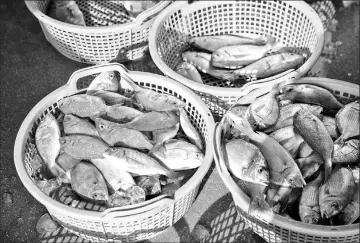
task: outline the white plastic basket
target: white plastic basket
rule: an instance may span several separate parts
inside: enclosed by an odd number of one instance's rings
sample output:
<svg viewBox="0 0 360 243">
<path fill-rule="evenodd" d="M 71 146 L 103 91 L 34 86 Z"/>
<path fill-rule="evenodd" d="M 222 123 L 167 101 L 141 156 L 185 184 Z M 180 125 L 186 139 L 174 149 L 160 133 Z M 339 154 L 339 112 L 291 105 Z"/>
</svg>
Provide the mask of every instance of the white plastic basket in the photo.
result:
<svg viewBox="0 0 360 243">
<path fill-rule="evenodd" d="M 83 238 L 96 242 L 134 242 L 151 238 L 161 233 L 180 219 L 189 209 L 196 197 L 201 182 L 209 169 L 213 159 L 211 150 L 209 146 L 210 135 L 214 127 L 214 121 L 210 111 L 197 95 L 186 87 L 164 76 L 144 72 L 128 71 L 120 64 L 114 63 L 113 64 L 97 65 L 79 70 L 73 73 L 67 84 L 54 91 L 41 100 L 29 113 L 21 125 L 16 138 L 14 149 L 14 159 L 17 172 L 22 182 L 29 192 L 41 203 L 45 206 L 51 215 L 67 229 Z M 29 160 L 29 145 L 34 143 L 34 137 L 37 126 L 43 116 L 49 112 L 53 114 L 58 111 L 58 105 L 60 100 L 67 96 L 85 91 L 94 76 L 104 71 L 117 71 L 121 76 L 128 75 L 139 85 L 149 88 L 158 92 L 172 94 L 187 103 L 185 108 L 193 124 L 198 130 L 206 144 L 206 148 L 204 161 L 194 174 L 175 194 L 174 199 L 157 197 L 139 204 L 118 208 L 110 208 L 102 212 L 98 212 L 72 208 L 52 199 L 45 194 L 36 186 L 31 178 L 32 170 Z M 132 89 L 125 81 L 121 81 L 122 87 Z"/>
<path fill-rule="evenodd" d="M 26 0 L 25 2 L 28 8 L 34 16 L 38 19 L 47 40 L 63 55 L 73 60 L 84 63 L 93 64 L 98 64 L 107 63 L 117 55 L 118 50 L 122 48 L 127 51 L 127 57 L 131 60 L 141 58 L 148 49 L 148 34 L 156 15 L 168 5 L 172 1 L 161 1 L 151 8 L 141 13 L 133 21 L 125 14 L 126 10 L 121 1 L 75 0 L 83 14 L 87 26 L 82 26 L 74 25 L 58 21 L 46 15 L 46 13 L 50 0 Z"/>
<path fill-rule="evenodd" d="M 201 84 L 188 79 L 178 74 L 174 70 L 182 58 L 181 54 L 188 46 L 185 40 L 190 36 L 195 36 L 225 34 L 244 34 L 261 35 L 270 34 L 284 44 L 294 48 L 300 52 L 306 52 L 308 56 L 304 64 L 296 70 L 284 72 L 275 76 L 257 80 L 261 82 L 268 82 L 278 79 L 285 80 L 292 77 L 301 77 L 308 72 L 318 59 L 322 51 L 324 43 L 324 27 L 316 11 L 303 1 L 258 1 L 245 0 L 241 1 L 197 1 L 190 4 L 185 1 L 178 1 L 172 4 L 162 11 L 156 18 L 150 31 L 149 40 L 150 53 L 155 63 L 164 74 L 193 89 L 208 105 L 216 118 L 222 117 L 228 106 L 235 102 L 239 96 L 240 88 L 236 88 L 229 82 L 214 78 L 209 75 L 201 74 L 205 84 Z"/>
<path fill-rule="evenodd" d="M 331 226 L 313 225 L 294 220 L 290 220 L 277 214 L 268 213 L 257 216 L 248 214 L 248 210 L 250 201 L 249 197 L 240 189 L 232 178 L 226 167 L 221 147 L 221 136 L 225 132 L 220 122 L 215 125 L 215 130 L 213 136 L 213 146 L 215 163 L 219 174 L 222 180 L 232 195 L 238 213 L 252 229 L 256 233 L 268 242 L 316 243 L 325 242 L 332 242 L 351 243 L 359 242 L 359 223 L 345 226 Z M 288 81 L 285 83 L 302 84 L 313 84 L 328 89 L 337 97 L 343 100 L 353 99 L 359 96 L 359 85 L 333 79 L 323 78 L 303 78 L 301 79 Z"/>
</svg>

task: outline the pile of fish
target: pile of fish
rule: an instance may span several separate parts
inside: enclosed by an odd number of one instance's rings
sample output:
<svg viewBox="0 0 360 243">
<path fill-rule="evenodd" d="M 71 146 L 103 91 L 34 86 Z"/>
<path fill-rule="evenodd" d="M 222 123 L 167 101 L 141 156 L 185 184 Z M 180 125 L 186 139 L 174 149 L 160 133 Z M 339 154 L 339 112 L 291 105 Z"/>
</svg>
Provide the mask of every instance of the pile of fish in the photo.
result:
<svg viewBox="0 0 360 243">
<path fill-rule="evenodd" d="M 133 90 L 122 89 L 114 72 L 108 71 L 100 73 L 90 84 L 87 91 L 66 97 L 59 101 L 59 115 L 46 114 L 37 127 L 35 134 L 35 145 L 39 156 L 33 156 L 32 167 L 35 172 L 34 181 L 41 190 L 55 199 L 73 207 L 83 208 L 88 201 L 106 207 L 133 205 L 161 195 L 172 197 L 177 189 L 187 181 L 201 164 L 204 158 L 204 148 L 201 136 L 193 125 L 185 110 L 185 103 L 172 95 L 158 93 L 152 90 L 138 86 L 128 77 L 123 79 L 131 86 Z"/>
<path fill-rule="evenodd" d="M 184 77 L 199 83 L 204 83 L 204 82 L 199 72 L 206 73 L 218 79 L 230 81 L 235 85 L 239 85 L 243 84 L 243 80 L 249 81 L 257 79 L 269 77 L 286 71 L 291 69 L 295 69 L 304 63 L 305 59 L 304 55 L 297 54 L 290 48 L 275 40 L 273 36 L 267 34 L 266 38 L 260 37 L 256 38 L 238 35 L 225 34 L 223 35 L 192 37 L 188 39 L 188 43 L 191 48 L 182 53 L 182 60 L 175 69 L 176 72 Z"/>
<path fill-rule="evenodd" d="M 222 150 L 224 154 L 225 163 L 237 184 L 251 199 L 249 213 L 264 212 L 274 212 L 288 218 L 312 224 L 331 225 L 347 225 L 359 221 L 359 111 L 359 99 L 348 100 L 347 103 L 341 102 L 328 90 L 313 84 L 276 84 L 267 91 L 254 90 L 237 101 L 223 118 L 224 133 L 222 139 Z"/>
</svg>

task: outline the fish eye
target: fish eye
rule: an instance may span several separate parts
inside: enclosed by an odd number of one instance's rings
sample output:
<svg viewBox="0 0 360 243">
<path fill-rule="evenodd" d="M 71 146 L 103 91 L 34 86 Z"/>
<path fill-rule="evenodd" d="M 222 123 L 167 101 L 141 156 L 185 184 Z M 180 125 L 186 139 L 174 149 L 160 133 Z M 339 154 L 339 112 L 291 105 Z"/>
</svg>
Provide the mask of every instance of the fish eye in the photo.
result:
<svg viewBox="0 0 360 243">
<path fill-rule="evenodd" d="M 95 185 L 98 183 L 95 181 L 92 183 Z"/>
<path fill-rule="evenodd" d="M 114 74 L 111 74 L 109 76 L 111 80 L 114 76 Z"/>
<path fill-rule="evenodd" d="M 261 166 L 259 169 L 258 167 L 258 172 L 261 173 L 263 172 L 263 168 Z"/>
<path fill-rule="evenodd" d="M 333 208 L 337 208 L 338 207 L 338 203 L 334 202 L 331 204 L 332 209 Z"/>
<path fill-rule="evenodd" d="M 106 127 L 104 125 L 100 124 L 99 127 L 100 129 L 104 129 Z"/>
<path fill-rule="evenodd" d="M 258 127 L 260 125 L 258 123 L 254 122 L 253 125 L 254 127 Z"/>
<path fill-rule="evenodd" d="M 313 218 L 313 223 L 318 223 L 318 219 L 317 218 Z"/>
<path fill-rule="evenodd" d="M 292 92 L 293 90 L 293 88 L 292 87 L 288 87 L 286 90 L 288 91 L 286 92 Z"/>
<path fill-rule="evenodd" d="M 294 182 L 294 181 L 291 177 L 289 180 L 290 185 L 291 184 L 295 183 Z"/>
</svg>

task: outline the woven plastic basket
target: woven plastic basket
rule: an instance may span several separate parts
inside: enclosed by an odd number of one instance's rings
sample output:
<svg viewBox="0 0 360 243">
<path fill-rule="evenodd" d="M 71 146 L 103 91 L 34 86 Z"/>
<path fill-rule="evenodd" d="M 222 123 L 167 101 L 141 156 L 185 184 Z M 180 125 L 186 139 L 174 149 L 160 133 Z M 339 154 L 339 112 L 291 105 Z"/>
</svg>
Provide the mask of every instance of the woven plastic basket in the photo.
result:
<svg viewBox="0 0 360 243">
<path fill-rule="evenodd" d="M 181 54 L 188 46 L 185 40 L 190 36 L 196 36 L 226 34 L 241 34 L 260 35 L 271 34 L 278 40 L 300 52 L 306 52 L 308 57 L 305 63 L 295 71 L 287 71 L 272 77 L 257 80 L 261 82 L 267 82 L 276 79 L 285 79 L 296 76 L 302 76 L 308 72 L 320 56 L 324 42 L 324 30 L 323 25 L 317 13 L 309 5 L 302 1 L 255 1 L 246 0 L 242 1 L 197 1 L 190 4 L 184 1 L 175 2 L 161 12 L 156 18 L 150 31 L 149 40 L 150 53 L 155 63 L 164 74 L 182 83 L 194 90 L 209 106 L 216 119 L 221 118 L 229 105 L 236 101 L 240 90 L 229 82 L 214 78 L 210 75 L 202 74 L 205 85 L 190 80 L 176 73 L 174 69 L 182 59 Z"/>
<path fill-rule="evenodd" d="M 118 50 L 122 48 L 127 51 L 127 57 L 131 60 L 141 58 L 148 49 L 148 34 L 156 15 L 168 5 L 172 1 L 161 1 L 151 8 L 143 12 L 133 20 L 129 18 L 121 1 L 75 0 L 83 14 L 87 26 L 82 26 L 74 25 L 58 21 L 46 15 L 46 13 L 50 0 L 26 0 L 26 5 L 33 15 L 38 19 L 47 40 L 63 55 L 73 60 L 84 63 L 95 64 L 107 63 L 117 55 Z"/>
<path fill-rule="evenodd" d="M 335 8 L 331 0 L 328 1 L 317 1 L 310 4 L 309 5 L 316 11 L 320 18 L 323 24 L 323 25 L 325 32 L 332 24 L 333 19 L 334 21 L 334 16 L 336 12 Z"/>
<path fill-rule="evenodd" d="M 83 238 L 96 242 L 134 242 L 151 238 L 161 233 L 180 219 L 189 209 L 196 197 L 201 182 L 209 169 L 213 159 L 211 150 L 209 146 L 210 134 L 214 127 L 214 121 L 210 111 L 200 98 L 185 86 L 163 76 L 144 72 L 128 71 L 120 64 L 107 64 L 103 65 L 97 65 L 74 72 L 67 84 L 54 91 L 41 100 L 29 113 L 21 125 L 16 138 L 14 150 L 14 159 L 17 172 L 23 184 L 34 197 L 48 209 L 49 213 L 67 229 Z M 29 147 L 34 143 L 34 137 L 37 126 L 43 116 L 49 112 L 53 114 L 58 111 L 58 104 L 64 97 L 85 91 L 91 81 L 101 72 L 112 70 L 123 76 L 128 75 L 138 84 L 161 93 L 172 94 L 187 103 L 185 108 L 193 124 L 198 130 L 206 144 L 206 149 L 204 161 L 194 174 L 175 194 L 174 199 L 157 197 L 139 204 L 118 208 L 111 208 L 101 212 L 89 211 L 70 207 L 52 199 L 42 192 L 34 183 L 30 176 L 32 172 Z M 125 81 L 121 81 L 122 87 L 132 89 Z M 86 205 L 86 209 L 94 205 Z"/>
<path fill-rule="evenodd" d="M 221 138 L 224 131 L 221 122 L 216 124 L 213 136 L 213 143 L 214 157 L 217 169 L 220 176 L 226 186 L 231 193 L 236 207 L 239 214 L 253 230 L 256 233 L 268 242 L 316 243 L 323 242 L 339 242 L 344 243 L 359 242 L 359 223 L 346 226 L 324 226 L 307 224 L 299 221 L 291 220 L 276 214 L 264 214 L 256 216 L 248 214 L 248 210 L 250 201 L 249 197 L 239 188 L 229 173 L 225 164 L 223 154 L 220 146 L 221 142 Z M 299 83 L 314 84 L 325 88 L 331 91 L 334 95 L 340 99 L 345 100 L 351 99 L 359 97 L 359 85 L 337 80 L 325 78 L 303 78 L 296 80 L 289 81 L 285 83 Z"/>
</svg>

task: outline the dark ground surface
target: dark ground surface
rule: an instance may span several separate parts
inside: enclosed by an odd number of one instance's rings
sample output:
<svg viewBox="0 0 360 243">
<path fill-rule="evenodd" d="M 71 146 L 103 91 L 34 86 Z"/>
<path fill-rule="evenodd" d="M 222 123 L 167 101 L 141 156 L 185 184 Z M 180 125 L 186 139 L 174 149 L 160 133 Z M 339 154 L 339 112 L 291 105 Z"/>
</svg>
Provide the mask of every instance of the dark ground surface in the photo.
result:
<svg viewBox="0 0 360 243">
<path fill-rule="evenodd" d="M 46 40 L 38 22 L 27 9 L 23 1 L 17 1 L 5 0 L 0 5 L 1 27 L 0 42 L 1 72 L 0 76 L 1 92 L 1 135 L 0 150 L 1 206 L 1 220 L 0 235 L 2 242 L 10 243 L 25 242 L 39 242 L 35 226 L 40 216 L 46 212 L 45 207 L 38 203 L 25 188 L 17 175 L 13 160 L 13 148 L 16 135 L 21 124 L 25 117 L 35 104 L 52 91 L 65 84 L 73 72 L 88 65 L 75 62 L 66 58 L 56 51 Z M 235 212 L 231 204 L 232 198 L 219 177 L 216 170 L 212 167 L 204 187 L 189 212 L 179 221 L 161 235 L 151 240 L 151 242 L 184 242 L 191 241 L 190 234 L 195 224 L 199 222 L 211 227 L 213 232 L 210 241 L 241 242 L 263 242 L 263 240 L 247 229 Z M 339 41 L 343 42 L 338 51 L 338 57 L 333 60 L 331 64 L 326 64 L 327 77 L 344 80 L 359 84 L 359 5 L 355 5 L 337 13 L 336 18 L 339 22 L 337 30 L 333 35 L 333 41 Z M 4 195 L 12 194 L 12 203 L 4 205 Z M 224 234 L 225 229 L 230 233 Z M 63 230 L 61 234 L 67 234 Z"/>
</svg>

